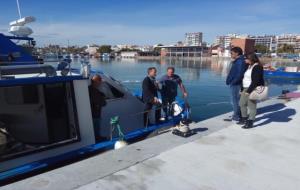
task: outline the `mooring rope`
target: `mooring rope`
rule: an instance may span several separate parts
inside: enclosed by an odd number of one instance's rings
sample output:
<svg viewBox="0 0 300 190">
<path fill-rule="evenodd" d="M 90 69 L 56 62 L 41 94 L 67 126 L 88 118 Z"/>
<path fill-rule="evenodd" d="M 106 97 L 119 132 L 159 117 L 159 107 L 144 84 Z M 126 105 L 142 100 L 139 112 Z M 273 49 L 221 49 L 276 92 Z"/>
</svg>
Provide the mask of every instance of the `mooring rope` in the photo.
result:
<svg viewBox="0 0 300 190">
<path fill-rule="evenodd" d="M 118 132 L 119 140 L 124 140 L 125 135 L 124 134 L 120 126 L 119 121 L 119 116 L 114 116 L 116 117 L 112 117 L 110 123 L 112 127 L 112 131 L 110 132 L 113 132 L 117 127 Z"/>
</svg>

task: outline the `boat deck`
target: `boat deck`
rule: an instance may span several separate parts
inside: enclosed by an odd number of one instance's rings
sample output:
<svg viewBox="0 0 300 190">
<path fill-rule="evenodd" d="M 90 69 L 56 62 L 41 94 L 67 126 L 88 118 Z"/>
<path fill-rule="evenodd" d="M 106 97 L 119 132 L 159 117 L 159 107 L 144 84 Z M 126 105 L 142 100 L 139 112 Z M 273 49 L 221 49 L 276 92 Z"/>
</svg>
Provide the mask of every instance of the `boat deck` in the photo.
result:
<svg viewBox="0 0 300 190">
<path fill-rule="evenodd" d="M 237 125 L 222 119 L 230 114 L 223 115 L 190 125 L 199 133 L 188 138 L 177 137 L 168 132 L 131 145 L 119 150 L 107 152 L 73 164 L 60 168 L 2 187 L 2 190 L 20 189 L 25 190 L 58 189 L 62 190 L 73 189 L 82 190 L 101 189 L 200 189 L 211 190 L 218 189 L 222 190 L 231 189 L 277 189 L 294 190 L 300 188 L 300 166 L 299 162 L 300 150 L 299 126 L 300 118 L 297 113 L 300 108 L 300 98 L 286 103 L 282 100 L 272 99 L 260 104 L 259 113 L 257 117 L 257 127 L 249 130 L 242 129 Z"/>
</svg>

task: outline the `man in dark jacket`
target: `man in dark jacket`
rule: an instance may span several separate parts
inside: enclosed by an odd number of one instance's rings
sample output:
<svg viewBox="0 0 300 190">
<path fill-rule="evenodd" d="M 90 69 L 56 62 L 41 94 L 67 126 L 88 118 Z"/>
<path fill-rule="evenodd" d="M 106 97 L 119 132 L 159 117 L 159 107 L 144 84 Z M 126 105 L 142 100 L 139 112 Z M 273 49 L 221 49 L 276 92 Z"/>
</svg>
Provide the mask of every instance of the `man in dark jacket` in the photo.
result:
<svg viewBox="0 0 300 190">
<path fill-rule="evenodd" d="M 146 126 L 149 124 L 149 120 L 148 116 L 153 106 L 156 106 L 155 116 L 156 122 L 159 122 L 159 120 L 161 116 L 160 103 L 158 99 L 158 86 L 155 80 L 156 74 L 157 72 L 155 67 L 149 67 L 147 73 L 148 71 L 148 76 L 143 80 L 142 87 L 143 92 L 142 93 L 142 97 L 144 104 L 145 102 L 144 117 L 144 126 Z"/>
<path fill-rule="evenodd" d="M 96 141 L 100 141 L 101 140 L 100 131 L 101 117 L 101 113 L 102 107 L 106 105 L 105 95 L 101 92 L 98 89 L 102 82 L 102 80 L 101 76 L 97 75 L 94 75 L 91 80 L 91 85 L 88 87 L 89 91 L 90 100 L 92 115 L 93 119 L 94 131 Z"/>
<path fill-rule="evenodd" d="M 226 85 L 230 86 L 230 90 L 231 100 L 233 108 L 233 114 L 231 118 L 225 119 L 223 120 L 228 121 L 239 121 L 241 116 L 239 104 L 241 86 L 244 73 L 246 71 L 247 67 L 246 63 L 245 62 L 243 54 L 243 50 L 239 47 L 233 47 L 231 50 L 231 58 L 233 59 L 232 63 L 231 68 L 228 75 L 226 81 Z"/>
</svg>

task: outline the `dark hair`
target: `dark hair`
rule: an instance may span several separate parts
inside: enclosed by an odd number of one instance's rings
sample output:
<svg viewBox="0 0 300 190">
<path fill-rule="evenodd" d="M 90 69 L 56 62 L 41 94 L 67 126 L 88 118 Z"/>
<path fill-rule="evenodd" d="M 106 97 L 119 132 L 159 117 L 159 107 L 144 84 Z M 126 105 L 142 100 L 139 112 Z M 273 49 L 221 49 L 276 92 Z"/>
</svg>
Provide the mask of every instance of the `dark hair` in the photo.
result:
<svg viewBox="0 0 300 190">
<path fill-rule="evenodd" d="M 245 57 L 245 58 L 250 60 L 250 62 L 254 64 L 255 63 L 259 63 L 257 64 L 261 65 L 261 63 L 259 59 L 255 53 L 249 53 L 251 54 L 247 54 Z"/>
<path fill-rule="evenodd" d="M 147 70 L 148 75 L 150 72 L 150 71 L 155 70 L 157 69 L 154 67 L 149 67 Z"/>
<path fill-rule="evenodd" d="M 239 47 L 234 47 L 230 49 L 232 50 L 230 51 L 237 53 L 239 54 L 237 55 L 243 55 L 243 50 Z"/>
<path fill-rule="evenodd" d="M 173 70 L 171 71 L 175 72 L 175 68 L 173 67 L 169 67 L 168 66 L 167 71 L 169 70 Z"/>
<path fill-rule="evenodd" d="M 94 80 L 97 76 L 98 79 L 102 81 L 102 77 L 98 74 L 94 74 L 96 75 L 92 76 L 90 80 L 91 80 L 91 84 L 94 84 L 95 82 Z"/>
</svg>

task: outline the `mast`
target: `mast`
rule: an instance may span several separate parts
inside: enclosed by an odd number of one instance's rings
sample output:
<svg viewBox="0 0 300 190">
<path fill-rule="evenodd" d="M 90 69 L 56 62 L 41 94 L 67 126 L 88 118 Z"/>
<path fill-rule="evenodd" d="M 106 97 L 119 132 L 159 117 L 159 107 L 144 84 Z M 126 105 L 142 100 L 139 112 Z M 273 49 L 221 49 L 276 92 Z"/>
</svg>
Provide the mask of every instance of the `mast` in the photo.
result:
<svg viewBox="0 0 300 190">
<path fill-rule="evenodd" d="M 20 9 L 19 0 L 16 0 L 17 4 L 17 7 L 20 20 L 22 17 L 21 18 L 21 13 Z"/>
</svg>

